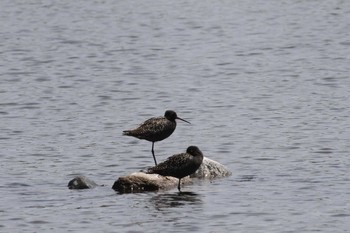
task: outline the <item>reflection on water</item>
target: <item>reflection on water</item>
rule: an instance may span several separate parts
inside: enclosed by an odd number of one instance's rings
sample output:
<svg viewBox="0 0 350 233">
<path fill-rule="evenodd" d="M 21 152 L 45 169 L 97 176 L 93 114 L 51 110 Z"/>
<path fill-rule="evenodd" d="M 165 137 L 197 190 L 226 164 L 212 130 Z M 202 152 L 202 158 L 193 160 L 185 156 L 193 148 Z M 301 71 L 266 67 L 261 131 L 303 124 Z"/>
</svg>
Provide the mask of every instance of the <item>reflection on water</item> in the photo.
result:
<svg viewBox="0 0 350 233">
<path fill-rule="evenodd" d="M 238 182 L 244 182 L 255 181 L 256 179 L 256 175 L 243 175 L 239 177 L 236 179 Z"/>
<path fill-rule="evenodd" d="M 178 207 L 186 205 L 197 205 L 202 203 L 201 197 L 202 196 L 194 192 L 178 192 L 176 193 L 165 193 L 159 194 L 151 198 L 150 201 L 157 211 L 158 210 L 162 210 L 164 209 Z"/>
</svg>

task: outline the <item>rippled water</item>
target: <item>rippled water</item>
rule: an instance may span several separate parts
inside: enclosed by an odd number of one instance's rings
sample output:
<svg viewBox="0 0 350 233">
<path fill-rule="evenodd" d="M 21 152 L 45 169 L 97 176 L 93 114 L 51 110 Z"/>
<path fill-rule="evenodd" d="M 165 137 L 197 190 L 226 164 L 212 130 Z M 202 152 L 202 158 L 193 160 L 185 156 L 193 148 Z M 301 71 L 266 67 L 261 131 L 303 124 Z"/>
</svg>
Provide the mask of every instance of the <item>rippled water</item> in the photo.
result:
<svg viewBox="0 0 350 233">
<path fill-rule="evenodd" d="M 0 4 L 0 18 L 2 25 L 0 32 L 0 154 L 1 161 L 0 206 L 0 232 L 268 232 L 347 232 L 350 227 L 349 155 L 350 147 L 349 61 L 350 47 L 350 1 L 337 0 L 303 1 L 252 0 L 222 1 L 15 1 L 3 0 Z M 234 173 L 231 177 L 219 180 L 199 182 L 183 188 L 185 194 L 179 195 L 176 189 L 164 192 L 119 195 L 110 188 L 117 178 L 153 164 L 151 143 L 122 136 L 122 130 L 134 127 L 149 117 L 162 115 L 166 109 L 174 109 L 181 118 L 191 121 L 191 126 L 180 121 L 174 135 L 154 146 L 159 161 L 175 153 L 183 152 L 188 145 L 197 145 L 208 157 L 224 164 Z M 77 175 L 84 175 L 104 186 L 91 190 L 77 191 L 67 189 L 68 181 Z"/>
</svg>

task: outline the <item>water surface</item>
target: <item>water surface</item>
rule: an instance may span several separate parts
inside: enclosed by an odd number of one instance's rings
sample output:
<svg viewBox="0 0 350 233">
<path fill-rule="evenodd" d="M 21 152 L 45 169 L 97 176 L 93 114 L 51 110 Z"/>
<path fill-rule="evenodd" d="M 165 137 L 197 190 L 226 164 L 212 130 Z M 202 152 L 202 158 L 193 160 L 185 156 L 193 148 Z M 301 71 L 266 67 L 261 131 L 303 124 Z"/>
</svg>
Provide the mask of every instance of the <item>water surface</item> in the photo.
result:
<svg viewBox="0 0 350 233">
<path fill-rule="evenodd" d="M 269 232 L 346 232 L 349 228 L 350 204 L 349 192 L 350 108 L 349 103 L 350 5 L 348 1 L 325 0 L 321 1 L 227 1 L 92 1 L 5 1 L 0 2 L 0 19 L 3 23 L 0 32 L 0 145 L 1 173 L 0 232 Z M 199 182 L 183 188 L 186 193 L 180 196 L 176 189 L 162 192 L 119 195 L 110 188 L 115 180 L 119 177 L 152 165 L 151 143 L 122 136 L 122 130 L 132 128 L 150 117 L 163 115 L 166 109 L 172 109 L 192 124 L 178 122 L 178 127 L 170 138 L 155 144 L 156 157 L 160 161 L 173 154 L 183 152 L 190 145 L 197 145 L 207 157 L 223 163 L 234 173 L 230 178 Z M 77 175 L 84 175 L 104 186 L 91 190 L 76 191 L 67 189 L 68 181 Z"/>
</svg>

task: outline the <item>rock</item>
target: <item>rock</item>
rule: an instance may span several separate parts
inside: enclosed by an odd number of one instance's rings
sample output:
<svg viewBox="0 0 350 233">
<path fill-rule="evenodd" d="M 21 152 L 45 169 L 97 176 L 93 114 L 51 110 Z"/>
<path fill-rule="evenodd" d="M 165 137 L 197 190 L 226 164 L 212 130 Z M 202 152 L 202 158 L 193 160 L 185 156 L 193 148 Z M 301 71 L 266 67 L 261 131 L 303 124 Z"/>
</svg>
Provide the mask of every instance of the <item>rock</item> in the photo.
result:
<svg viewBox="0 0 350 233">
<path fill-rule="evenodd" d="M 163 176 L 156 174 L 147 174 L 143 172 L 136 172 L 129 175 L 119 178 L 114 184 L 112 188 L 117 191 L 122 193 L 131 192 L 153 191 L 170 189 L 176 187 L 178 183 L 178 179 L 174 177 L 167 176 Z M 206 179 L 210 179 L 224 177 L 231 175 L 231 172 L 227 170 L 227 168 L 221 164 L 208 158 L 204 157 L 203 162 L 201 166 L 195 173 L 190 176 L 192 178 L 186 177 L 181 180 L 183 184 L 187 184 L 192 182 L 191 178 Z"/>
<path fill-rule="evenodd" d="M 211 179 L 229 176 L 232 174 L 225 166 L 215 161 L 208 158 L 204 157 L 202 164 L 196 172 L 189 177 L 193 178 L 206 179 Z"/>
<path fill-rule="evenodd" d="M 119 178 L 111 188 L 122 193 L 136 192 L 149 191 L 165 190 L 177 187 L 178 183 L 178 179 L 174 177 L 168 176 L 163 176 L 156 174 L 147 174 L 143 172 L 136 172 L 129 175 Z M 190 179 L 186 177 L 181 180 L 183 184 L 189 183 Z"/>
<path fill-rule="evenodd" d="M 70 181 L 69 180 L 68 187 L 70 189 L 90 189 L 95 187 L 98 185 L 95 182 L 89 179 L 84 176 L 78 176 L 76 177 Z"/>
</svg>

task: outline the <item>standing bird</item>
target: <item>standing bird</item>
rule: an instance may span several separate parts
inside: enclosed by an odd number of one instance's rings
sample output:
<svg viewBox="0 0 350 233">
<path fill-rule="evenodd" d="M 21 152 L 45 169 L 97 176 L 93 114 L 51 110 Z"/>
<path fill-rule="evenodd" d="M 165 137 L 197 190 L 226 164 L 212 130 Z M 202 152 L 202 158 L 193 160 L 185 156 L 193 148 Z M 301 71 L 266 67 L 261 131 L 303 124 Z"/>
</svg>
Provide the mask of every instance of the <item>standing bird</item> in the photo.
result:
<svg viewBox="0 0 350 233">
<path fill-rule="evenodd" d="M 177 154 L 170 157 L 163 162 L 153 167 L 148 169 L 147 173 L 152 174 L 159 174 L 163 176 L 171 176 L 175 177 L 179 179 L 178 185 L 178 189 L 181 193 L 180 186 L 181 178 L 192 174 L 199 168 L 202 163 L 203 159 L 203 155 L 199 148 L 195 146 L 189 146 L 186 151 L 186 153 Z"/>
<path fill-rule="evenodd" d="M 190 124 L 191 123 L 177 116 L 176 112 L 171 110 L 167 110 L 164 115 L 164 117 L 157 117 L 148 119 L 137 128 L 132 130 L 127 130 L 123 131 L 123 135 L 132 136 L 140 139 L 144 139 L 148 141 L 152 142 L 152 153 L 154 160 L 156 166 L 157 164 L 154 152 L 154 143 L 158 141 L 162 141 L 171 135 L 174 131 L 176 127 L 176 123 L 175 119 L 181 120 Z"/>
</svg>

